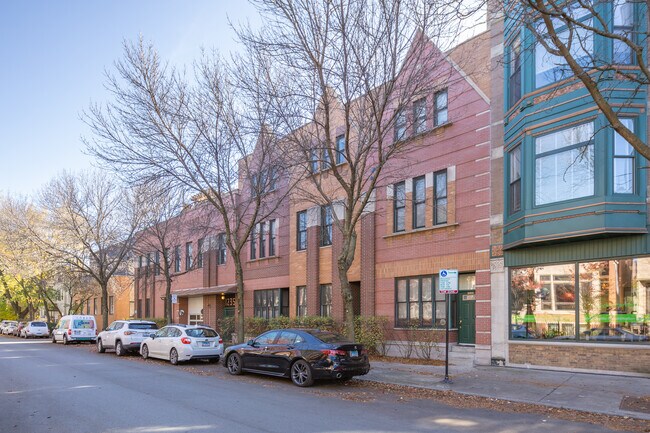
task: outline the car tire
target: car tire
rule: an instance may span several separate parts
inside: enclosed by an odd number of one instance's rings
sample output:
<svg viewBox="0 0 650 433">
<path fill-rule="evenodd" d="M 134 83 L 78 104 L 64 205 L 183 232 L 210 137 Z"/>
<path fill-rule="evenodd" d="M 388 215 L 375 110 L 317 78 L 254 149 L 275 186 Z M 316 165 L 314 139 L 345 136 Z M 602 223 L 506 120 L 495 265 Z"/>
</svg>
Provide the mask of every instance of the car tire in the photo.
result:
<svg viewBox="0 0 650 433">
<path fill-rule="evenodd" d="M 142 346 L 141 353 L 142 358 L 145 359 L 145 360 L 149 358 L 149 352 L 148 347 L 146 344 Z"/>
<path fill-rule="evenodd" d="M 100 353 L 105 353 L 105 349 L 106 350 L 103 345 L 102 340 L 98 338 L 97 341 L 96 346 L 97 344 L 97 352 Z"/>
<path fill-rule="evenodd" d="M 179 361 L 178 360 L 178 353 L 176 349 L 174 348 L 172 348 L 170 352 L 170 363 L 173 365 L 177 365 Z"/>
<path fill-rule="evenodd" d="M 226 361 L 226 365 L 228 370 L 231 375 L 242 375 L 242 363 L 241 356 L 237 353 L 233 353 L 229 355 Z"/>
<path fill-rule="evenodd" d="M 63 338 L 63 343 L 64 345 L 68 345 L 69 343 L 69 342 L 66 335 L 64 335 Z"/>
<path fill-rule="evenodd" d="M 290 371 L 291 379 L 294 384 L 300 387 L 308 387 L 312 385 L 314 381 L 312 372 L 311 367 L 306 361 L 302 360 L 298 360 L 292 364 Z"/>
<path fill-rule="evenodd" d="M 125 354 L 122 343 L 119 339 L 116 343 L 115 348 L 115 354 L 118 356 L 122 356 Z"/>
</svg>

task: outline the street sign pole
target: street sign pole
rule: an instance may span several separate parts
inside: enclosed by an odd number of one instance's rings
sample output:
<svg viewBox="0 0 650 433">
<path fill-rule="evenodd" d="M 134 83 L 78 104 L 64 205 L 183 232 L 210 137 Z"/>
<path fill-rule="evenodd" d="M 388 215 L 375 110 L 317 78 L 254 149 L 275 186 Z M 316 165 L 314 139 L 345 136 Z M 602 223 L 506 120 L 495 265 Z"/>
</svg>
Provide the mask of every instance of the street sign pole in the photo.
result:
<svg viewBox="0 0 650 433">
<path fill-rule="evenodd" d="M 445 375 L 443 383 L 451 384 L 452 382 L 449 376 L 449 324 L 451 315 L 450 314 L 450 294 L 445 294 L 446 299 L 447 315 L 446 321 L 445 340 Z"/>
</svg>

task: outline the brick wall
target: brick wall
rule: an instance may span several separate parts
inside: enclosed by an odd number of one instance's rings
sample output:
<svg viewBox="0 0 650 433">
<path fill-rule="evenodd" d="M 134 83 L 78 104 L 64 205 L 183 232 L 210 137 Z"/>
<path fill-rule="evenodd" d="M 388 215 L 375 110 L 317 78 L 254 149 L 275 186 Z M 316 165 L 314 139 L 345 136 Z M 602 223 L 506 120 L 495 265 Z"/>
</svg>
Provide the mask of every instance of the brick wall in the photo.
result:
<svg viewBox="0 0 650 433">
<path fill-rule="evenodd" d="M 509 345 L 509 364 L 526 364 L 553 367 L 630 372 L 650 374 L 650 347 L 638 348 L 633 348 L 616 345 L 609 347 L 583 345 L 585 346 L 569 345 L 531 344 L 510 344 Z"/>
</svg>

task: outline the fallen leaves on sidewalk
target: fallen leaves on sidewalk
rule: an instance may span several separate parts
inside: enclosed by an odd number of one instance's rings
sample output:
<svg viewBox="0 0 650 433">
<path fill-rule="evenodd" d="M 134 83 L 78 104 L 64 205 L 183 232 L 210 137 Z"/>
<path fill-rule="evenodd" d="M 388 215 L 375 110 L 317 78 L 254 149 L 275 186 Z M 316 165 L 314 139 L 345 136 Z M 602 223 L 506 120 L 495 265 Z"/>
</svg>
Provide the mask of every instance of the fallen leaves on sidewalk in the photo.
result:
<svg viewBox="0 0 650 433">
<path fill-rule="evenodd" d="M 401 357 L 394 357 L 375 355 L 371 355 L 369 358 L 372 366 L 372 362 L 384 362 L 405 364 L 418 365 L 423 365 L 444 366 L 445 364 L 444 360 L 430 359 L 405 358 Z"/>
</svg>

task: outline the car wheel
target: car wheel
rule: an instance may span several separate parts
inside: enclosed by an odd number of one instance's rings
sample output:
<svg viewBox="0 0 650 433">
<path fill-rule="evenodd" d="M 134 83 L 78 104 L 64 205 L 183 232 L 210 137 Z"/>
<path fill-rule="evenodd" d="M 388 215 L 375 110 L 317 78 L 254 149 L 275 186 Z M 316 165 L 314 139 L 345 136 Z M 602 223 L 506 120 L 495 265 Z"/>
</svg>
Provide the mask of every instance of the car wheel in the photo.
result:
<svg viewBox="0 0 650 433">
<path fill-rule="evenodd" d="M 312 385 L 314 381 L 313 376 L 310 365 L 306 361 L 302 360 L 298 360 L 292 365 L 291 370 L 291 378 L 294 384 L 301 387 L 307 387 Z"/>
<path fill-rule="evenodd" d="M 143 359 L 147 360 L 149 356 L 149 352 L 148 347 L 146 344 L 142 346 L 141 353 Z"/>
<path fill-rule="evenodd" d="M 105 353 L 105 349 L 106 350 L 104 347 L 101 339 L 97 339 L 97 344 L 96 342 L 97 348 L 97 352 L 100 353 Z"/>
<path fill-rule="evenodd" d="M 118 340 L 115 347 L 115 354 L 118 356 L 122 356 L 124 355 L 124 351 L 123 347 L 122 342 Z"/>
<path fill-rule="evenodd" d="M 242 374 L 242 366 L 241 357 L 238 353 L 234 353 L 229 355 L 227 359 L 227 367 L 230 374 L 234 375 L 238 375 Z"/>
<path fill-rule="evenodd" d="M 344 376 L 339 379 L 342 382 L 347 382 L 354 378 L 351 376 Z"/>
<path fill-rule="evenodd" d="M 172 348 L 170 352 L 170 363 L 173 365 L 177 365 L 178 363 L 178 354 L 176 349 L 174 348 Z"/>
<path fill-rule="evenodd" d="M 63 343 L 64 345 L 68 345 L 69 343 L 66 335 L 64 335 L 63 338 Z"/>
</svg>

